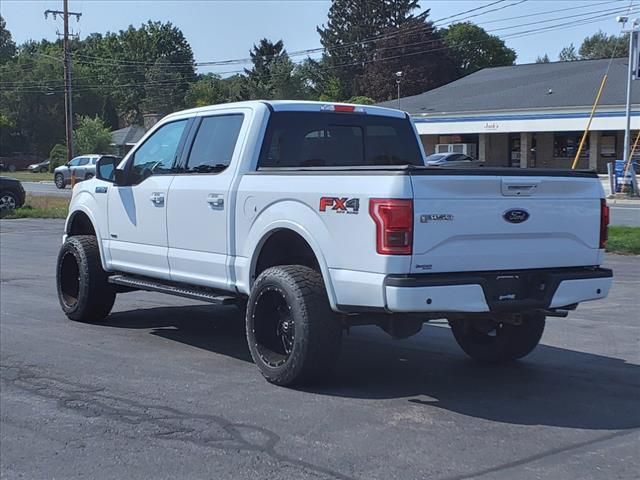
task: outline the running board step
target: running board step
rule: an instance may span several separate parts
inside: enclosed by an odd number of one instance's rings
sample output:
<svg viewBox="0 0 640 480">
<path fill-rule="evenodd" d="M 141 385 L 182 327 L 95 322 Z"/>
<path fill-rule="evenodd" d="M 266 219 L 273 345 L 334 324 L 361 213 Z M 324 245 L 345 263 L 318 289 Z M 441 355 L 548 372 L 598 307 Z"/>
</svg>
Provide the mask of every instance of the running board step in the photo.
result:
<svg viewBox="0 0 640 480">
<path fill-rule="evenodd" d="M 161 281 L 155 279 L 151 279 L 125 275 L 113 275 L 108 278 L 109 283 L 140 290 L 158 292 L 202 301 L 222 305 L 231 305 L 237 303 L 237 298 L 233 296 L 223 295 L 215 291 L 200 287 Z"/>
</svg>

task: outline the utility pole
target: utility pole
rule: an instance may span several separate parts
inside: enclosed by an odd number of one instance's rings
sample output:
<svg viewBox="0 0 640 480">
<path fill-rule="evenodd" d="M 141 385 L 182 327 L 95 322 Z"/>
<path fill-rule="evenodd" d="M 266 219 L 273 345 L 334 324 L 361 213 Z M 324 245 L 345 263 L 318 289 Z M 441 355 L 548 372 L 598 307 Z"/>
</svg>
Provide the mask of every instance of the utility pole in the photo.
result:
<svg viewBox="0 0 640 480">
<path fill-rule="evenodd" d="M 49 14 L 53 15 L 54 20 L 60 14 L 63 18 L 64 28 L 63 35 L 63 55 L 64 77 L 65 122 L 66 141 L 67 151 L 67 162 L 73 158 L 73 117 L 72 98 L 71 75 L 71 58 L 69 40 L 70 35 L 69 30 L 69 16 L 75 16 L 78 22 L 82 14 L 77 12 L 69 12 L 68 5 L 68 0 L 63 0 L 63 10 L 47 10 L 43 13 L 47 19 Z"/>
<path fill-rule="evenodd" d="M 629 33 L 629 49 L 628 68 L 626 96 L 625 115 L 626 122 L 625 127 L 625 132 L 623 156 L 623 160 L 626 166 L 632 161 L 630 148 L 631 138 L 630 134 L 631 114 L 631 93 L 634 76 L 637 80 L 638 58 L 637 59 L 638 51 L 638 43 L 637 38 L 640 22 L 637 18 L 634 20 L 630 29 L 625 29 L 626 24 L 630 19 L 625 16 L 618 16 L 617 21 L 623 25 L 622 32 Z"/>
</svg>

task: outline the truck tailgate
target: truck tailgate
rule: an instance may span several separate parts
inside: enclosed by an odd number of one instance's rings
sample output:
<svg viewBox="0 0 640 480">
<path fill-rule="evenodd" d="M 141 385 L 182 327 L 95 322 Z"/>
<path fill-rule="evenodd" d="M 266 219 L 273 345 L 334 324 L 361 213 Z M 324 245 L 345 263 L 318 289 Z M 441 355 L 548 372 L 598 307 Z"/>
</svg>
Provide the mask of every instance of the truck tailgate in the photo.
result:
<svg viewBox="0 0 640 480">
<path fill-rule="evenodd" d="M 554 176 L 461 174 L 449 175 L 441 173 L 436 175 L 424 174 L 411 175 L 414 194 L 414 235 L 411 273 L 505 270 L 599 265 L 603 251 L 599 249 L 600 227 L 600 199 L 605 195 L 597 177 L 562 175 Z"/>
</svg>

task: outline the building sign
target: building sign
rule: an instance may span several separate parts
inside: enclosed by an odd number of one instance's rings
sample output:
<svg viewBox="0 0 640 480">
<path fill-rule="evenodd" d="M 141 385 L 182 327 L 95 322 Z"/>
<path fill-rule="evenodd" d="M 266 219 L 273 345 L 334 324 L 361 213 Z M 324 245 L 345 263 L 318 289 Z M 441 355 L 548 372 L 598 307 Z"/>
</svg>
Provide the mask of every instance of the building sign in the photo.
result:
<svg viewBox="0 0 640 480">
<path fill-rule="evenodd" d="M 495 130 L 499 129 L 499 124 L 495 122 L 487 122 L 486 124 L 485 122 L 484 129 L 487 130 Z"/>
</svg>

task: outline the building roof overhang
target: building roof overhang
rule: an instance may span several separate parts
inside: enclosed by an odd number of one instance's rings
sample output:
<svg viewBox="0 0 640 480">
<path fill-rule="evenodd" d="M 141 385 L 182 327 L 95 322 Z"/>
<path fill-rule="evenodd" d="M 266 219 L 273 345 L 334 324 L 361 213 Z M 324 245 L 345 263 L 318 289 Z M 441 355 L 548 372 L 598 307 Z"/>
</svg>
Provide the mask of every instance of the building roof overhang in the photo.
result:
<svg viewBox="0 0 640 480">
<path fill-rule="evenodd" d="M 587 127 L 592 106 L 581 108 L 561 109 L 553 108 L 527 110 L 462 112 L 411 115 L 418 131 L 421 135 L 430 134 L 459 134 L 533 132 L 582 131 Z M 610 131 L 623 130 L 626 125 L 625 108 L 621 106 L 608 106 L 595 111 L 590 131 Z M 640 105 L 633 105 L 631 116 L 631 129 L 640 129 Z"/>
</svg>

